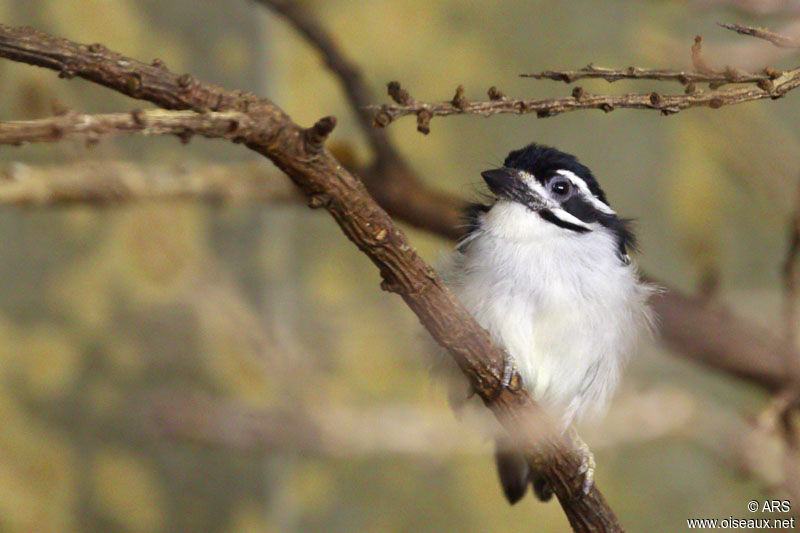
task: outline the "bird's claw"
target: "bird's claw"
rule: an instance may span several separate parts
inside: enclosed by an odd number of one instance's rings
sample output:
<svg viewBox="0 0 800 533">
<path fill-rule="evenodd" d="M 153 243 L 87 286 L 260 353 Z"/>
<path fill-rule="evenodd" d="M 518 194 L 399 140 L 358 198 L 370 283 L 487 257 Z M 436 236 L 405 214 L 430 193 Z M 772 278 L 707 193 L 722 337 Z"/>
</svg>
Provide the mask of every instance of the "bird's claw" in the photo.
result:
<svg viewBox="0 0 800 533">
<path fill-rule="evenodd" d="M 516 390 L 519 383 L 515 383 L 514 377 L 518 375 L 517 370 L 516 363 L 511 355 L 506 352 L 505 354 L 502 381 L 502 386 L 505 388 L 511 388 Z"/>
<path fill-rule="evenodd" d="M 513 363 L 506 360 L 503 370 L 502 383 L 503 387 L 508 388 L 511 383 L 515 370 Z"/>
<path fill-rule="evenodd" d="M 570 430 L 570 435 L 575 450 L 578 454 L 581 462 L 576 475 L 574 479 L 581 478 L 581 495 L 585 496 L 590 493 L 594 485 L 594 478 L 596 466 L 596 462 L 593 454 L 586 443 L 580 438 L 574 430 Z"/>
<path fill-rule="evenodd" d="M 594 485 L 594 479 L 596 464 L 593 454 L 587 448 L 586 453 L 581 455 L 581 464 L 577 474 L 582 477 L 581 490 L 583 496 L 589 495 Z"/>
</svg>

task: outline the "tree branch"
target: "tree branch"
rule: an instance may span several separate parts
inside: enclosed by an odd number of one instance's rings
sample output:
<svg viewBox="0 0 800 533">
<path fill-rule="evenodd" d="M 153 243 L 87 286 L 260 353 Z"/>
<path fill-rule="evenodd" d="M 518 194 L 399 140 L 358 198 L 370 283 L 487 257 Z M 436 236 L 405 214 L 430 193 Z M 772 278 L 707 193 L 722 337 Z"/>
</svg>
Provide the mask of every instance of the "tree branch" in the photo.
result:
<svg viewBox="0 0 800 533">
<path fill-rule="evenodd" d="M 426 103 L 412 100 L 372 108 L 376 110 L 375 123 L 383 128 L 398 118 L 410 115 L 417 115 L 418 130 L 423 133 L 429 132 L 431 117 L 463 114 L 478 115 L 486 117 L 497 114 L 516 114 L 521 115 L 535 113 L 538 118 L 545 118 L 576 110 L 596 109 L 608 112 L 623 108 L 656 110 L 663 115 L 674 114 L 686 109 L 698 107 L 709 107 L 713 109 L 769 98 L 774 99 L 780 98 L 800 85 L 800 68 L 781 73 L 776 77 L 759 85 L 704 91 L 696 91 L 686 94 L 663 94 L 658 92 L 611 95 L 591 94 L 577 86 L 571 96 L 562 98 L 517 99 L 504 97 L 485 101 L 474 101 L 456 97 L 450 102 Z"/>
<path fill-rule="evenodd" d="M 520 74 L 521 77 L 537 79 L 548 79 L 556 81 L 562 81 L 570 84 L 582 79 L 603 79 L 611 83 L 624 79 L 635 80 L 675 81 L 685 85 L 692 83 L 712 83 L 718 86 L 729 84 L 754 83 L 768 81 L 774 78 L 766 73 L 752 74 L 739 71 L 730 67 L 720 72 L 713 72 L 681 71 L 658 69 L 645 69 L 633 66 L 623 69 L 616 69 L 601 67 L 590 64 L 580 70 L 546 71 L 528 74 Z"/>
<path fill-rule="evenodd" d="M 198 113 L 191 111 L 136 110 L 129 113 L 117 113 L 92 115 L 69 112 L 63 115 L 36 120 L 0 122 L 0 144 L 19 146 L 25 143 L 46 142 L 58 142 L 62 140 L 78 138 L 94 142 L 103 137 L 111 137 L 123 134 L 158 135 L 176 135 L 186 142 L 194 134 L 212 138 L 225 138 L 231 140 L 238 140 L 251 133 L 254 126 L 253 122 L 247 114 L 236 112 L 218 112 Z"/>
<path fill-rule="evenodd" d="M 612 69 L 595 67 L 591 64 L 579 70 L 553 71 L 520 75 L 537 79 L 551 79 L 568 83 L 587 78 L 603 79 L 612 82 L 622 79 L 666 81 L 677 81 L 686 86 L 683 94 L 664 94 L 657 92 L 614 95 L 597 95 L 588 93 L 581 87 L 574 87 L 571 97 L 561 98 L 515 99 L 505 97 L 494 86 L 488 90 L 489 101 L 470 101 L 465 98 L 463 87 L 459 86 L 450 102 L 426 103 L 416 101 L 394 81 L 390 83 L 388 92 L 396 104 L 376 107 L 375 124 L 383 128 L 398 118 L 412 114 L 417 116 L 417 129 L 426 135 L 430 130 L 430 121 L 433 117 L 460 114 L 470 114 L 486 116 L 503 113 L 523 114 L 536 113 L 537 117 L 544 118 L 579 109 L 599 109 L 607 113 L 619 108 L 658 110 L 663 115 L 670 115 L 689 108 L 700 107 L 718 108 L 766 98 L 778 99 L 800 84 L 800 68 L 782 72 L 767 68 L 760 74 L 749 74 L 728 66 L 723 71 L 715 71 L 706 64 L 701 51 L 702 37 L 697 36 L 690 52 L 694 71 L 682 71 L 643 69 L 631 66 L 625 69 Z M 795 39 L 764 30 L 732 24 L 719 24 L 727 29 L 769 40 L 778 46 L 789 47 L 800 46 Z M 724 84 L 756 84 L 757 85 L 718 90 Z M 701 91 L 695 83 L 709 82 L 709 91 Z"/>
<path fill-rule="evenodd" d="M 743 25 L 727 23 L 717 23 L 720 26 L 740 34 L 754 37 L 765 40 L 780 48 L 800 48 L 800 41 L 792 37 L 789 37 L 766 29 Z"/>
<path fill-rule="evenodd" d="M 270 101 L 200 82 L 189 75 L 176 76 L 161 66 L 146 65 L 110 51 L 99 45 L 83 45 L 50 36 L 29 28 L 16 28 L 0 25 L 0 57 L 48 68 L 99 83 L 124 94 L 152 102 L 168 109 L 182 109 L 247 112 L 257 126 L 242 137 L 245 145 L 268 158 L 286 173 L 307 196 L 312 207 L 326 207 L 346 235 L 380 268 L 384 289 L 400 294 L 437 341 L 448 349 L 479 395 L 511 434 L 521 436 L 530 463 L 540 469 L 553 488 L 573 528 L 577 531 L 621 531 L 620 524 L 596 487 L 585 497 L 580 497 L 580 459 L 550 435 L 542 441 L 542 413 L 525 390 L 520 387 L 518 374 L 512 381 L 513 387 L 503 387 L 504 353 L 492 344 L 489 335 L 452 297 L 439 277 L 415 252 L 399 229 L 369 195 L 360 181 L 342 167 L 321 144 L 336 122 L 330 118 L 323 118 L 310 128 L 302 129 Z M 542 463 L 543 453 L 549 459 Z"/>
<path fill-rule="evenodd" d="M 66 165 L 51 165 L 37 166 L 13 163 L 0 172 L 0 205 L 63 205 L 81 203 L 104 204 L 140 201 L 201 201 L 216 204 L 220 203 L 295 202 L 302 198 L 294 186 L 280 174 L 271 176 L 261 163 L 233 163 L 219 164 L 208 162 L 195 165 L 147 165 L 118 161 L 83 161 Z"/>
</svg>

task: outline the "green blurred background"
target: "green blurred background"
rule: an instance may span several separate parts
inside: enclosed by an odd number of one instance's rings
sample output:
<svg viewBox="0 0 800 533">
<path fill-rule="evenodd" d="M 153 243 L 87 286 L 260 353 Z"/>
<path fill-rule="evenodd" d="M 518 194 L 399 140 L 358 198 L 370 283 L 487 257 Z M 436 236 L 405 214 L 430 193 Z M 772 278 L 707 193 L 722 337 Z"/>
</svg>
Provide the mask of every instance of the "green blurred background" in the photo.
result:
<svg viewBox="0 0 800 533">
<path fill-rule="evenodd" d="M 557 503 L 506 505 L 496 482 L 489 443 L 449 413 L 444 392 L 431 381 L 423 331 L 400 299 L 379 291 L 379 275 L 325 214 L 297 205 L 217 205 L 174 203 L 0 209 L 0 531 L 565 531 L 567 523 Z M 644 111 L 578 112 L 543 120 L 528 116 L 435 118 L 430 136 L 418 135 L 410 118 L 388 129 L 400 150 L 431 185 L 466 197 L 479 188 L 479 172 L 500 162 L 508 151 L 535 140 L 578 155 L 596 174 L 618 212 L 638 219 L 642 250 L 637 262 L 650 274 L 692 293 L 708 279 L 720 280 L 713 297 L 780 334 L 781 299 L 780 266 L 786 251 L 786 228 L 797 197 L 800 150 L 795 93 L 778 102 L 765 101 L 717 110 L 693 109 L 667 118 Z M 722 2 L 659 1 L 533 2 L 383 0 L 368 2 L 320 0 L 302 2 L 331 31 L 377 93 L 396 78 L 419 100 L 444 100 L 462 83 L 469 98 L 482 98 L 490 84 L 515 97 L 569 95 L 565 85 L 517 78 L 518 73 L 586 65 L 687 67 L 693 35 L 704 34 L 709 60 L 750 67 L 791 65 L 790 55 L 716 27 L 717 20 L 780 26 L 790 21 L 785 13 L 762 15 Z M 687 517 L 748 517 L 745 502 L 779 494 L 781 469 L 766 451 L 738 442 L 769 398 L 755 386 L 678 359 L 654 341 L 632 363 L 608 419 L 585 432 L 598 457 L 597 481 L 629 531 L 682 531 Z M 331 145 L 364 164 L 371 156 L 338 84 L 315 52 L 283 21 L 248 1 L 6 0 L 0 4 L 0 21 L 28 25 L 82 42 L 97 42 L 143 61 L 161 57 L 171 70 L 269 97 L 303 125 L 330 113 L 340 118 Z M 223 142 L 129 137 L 92 146 L 69 144 L 0 149 L 2 169 L 98 160 L 132 160 L 148 164 L 262 162 L 244 148 Z M 0 119 L 42 118 L 62 106 L 88 112 L 127 110 L 143 105 L 81 80 L 61 81 L 52 72 L 2 61 L 0 65 Z M 434 263 L 452 244 L 406 227 L 416 249 Z M 582 82 L 591 92 L 652 89 L 654 84 Z M 322 435 L 288 431 L 292 411 L 324 428 Z M 741 467 L 742 449 L 764 459 L 763 472 Z M 283 179 L 263 161 L 265 176 Z"/>
</svg>

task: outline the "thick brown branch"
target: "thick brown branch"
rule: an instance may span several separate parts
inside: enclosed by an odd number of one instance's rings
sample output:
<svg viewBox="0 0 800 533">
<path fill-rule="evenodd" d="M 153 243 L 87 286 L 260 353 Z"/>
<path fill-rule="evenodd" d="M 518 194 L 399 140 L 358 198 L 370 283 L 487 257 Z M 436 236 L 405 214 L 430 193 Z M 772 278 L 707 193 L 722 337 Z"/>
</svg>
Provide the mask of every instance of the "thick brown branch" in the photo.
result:
<svg viewBox="0 0 800 533">
<path fill-rule="evenodd" d="M 54 70 L 63 78 L 79 77 L 103 85 L 130 97 L 151 102 L 165 109 L 206 111 L 239 111 L 255 117 L 262 113 L 274 120 L 285 117 L 284 113 L 277 113 L 272 104 L 249 93 L 228 90 L 210 84 L 200 83 L 190 74 L 177 75 L 167 70 L 162 61 L 156 59 L 150 64 L 143 63 L 109 50 L 100 44 L 79 44 L 65 39 L 57 38 L 31 28 L 0 25 L 0 56 L 11 60 Z"/>
<path fill-rule="evenodd" d="M 198 113 L 191 111 L 138 110 L 127 113 L 119 113 L 92 115 L 72 113 L 37 120 L 0 122 L 0 145 L 11 145 L 18 146 L 25 143 L 52 142 L 76 138 L 92 141 L 124 134 L 155 135 L 176 135 L 186 140 L 195 134 L 213 138 L 225 138 L 233 140 L 253 133 L 254 123 L 247 114 L 236 112 L 220 112 Z"/>
<path fill-rule="evenodd" d="M 800 68 L 781 73 L 773 79 L 758 85 L 712 90 L 703 92 L 697 91 L 686 94 L 636 93 L 616 95 L 603 95 L 591 94 L 581 89 L 573 92 L 573 96 L 557 98 L 519 99 L 508 98 L 484 101 L 465 101 L 459 106 L 450 101 L 435 103 L 413 102 L 406 104 L 386 104 L 378 108 L 375 121 L 377 125 L 385 126 L 398 118 L 410 115 L 425 116 L 428 122 L 432 117 L 465 114 L 486 116 L 507 113 L 520 115 L 534 113 L 541 119 L 567 112 L 585 109 L 597 109 L 607 112 L 622 108 L 655 110 L 666 116 L 694 107 L 705 107 L 716 108 L 769 98 L 779 98 L 800 85 Z"/>
<path fill-rule="evenodd" d="M 621 531 L 618 521 L 595 486 L 586 497 L 580 497 L 580 459 L 551 438 L 543 445 L 538 423 L 541 413 L 524 389 L 503 387 L 504 353 L 492 344 L 489 335 L 452 297 L 437 274 L 418 256 L 403 234 L 369 195 L 360 181 L 347 171 L 325 150 L 309 150 L 308 134 L 270 101 L 204 84 L 187 75 L 175 76 L 161 67 L 148 66 L 107 50 L 99 45 L 86 46 L 48 36 L 35 30 L 0 26 L 0 56 L 65 72 L 99 83 L 123 93 L 172 109 L 230 110 L 248 112 L 258 123 L 257 131 L 242 139 L 248 147 L 268 158 L 286 173 L 308 197 L 311 205 L 328 209 L 345 234 L 380 268 L 384 288 L 401 295 L 435 339 L 448 349 L 477 392 L 507 429 L 525 442 L 530 461 L 540 469 L 554 489 L 575 531 Z M 543 452 L 549 459 L 542 463 Z"/>
<path fill-rule="evenodd" d="M 733 31 L 737 33 L 754 37 L 765 40 L 780 48 L 800 48 L 800 41 L 794 38 L 770 31 L 766 29 L 743 25 L 727 23 L 717 23 L 722 27 Z"/>
<path fill-rule="evenodd" d="M 685 85 L 692 83 L 711 83 L 719 85 L 743 83 L 754 83 L 771 80 L 771 76 L 765 73 L 753 74 L 742 72 L 732 68 L 719 72 L 680 71 L 659 69 L 645 69 L 633 66 L 622 69 L 616 69 L 600 67 L 591 64 L 578 70 L 550 71 L 519 75 L 523 77 L 538 79 L 547 79 L 569 83 L 584 79 L 601 79 L 611 82 L 628 79 L 637 80 L 675 81 Z"/>
</svg>

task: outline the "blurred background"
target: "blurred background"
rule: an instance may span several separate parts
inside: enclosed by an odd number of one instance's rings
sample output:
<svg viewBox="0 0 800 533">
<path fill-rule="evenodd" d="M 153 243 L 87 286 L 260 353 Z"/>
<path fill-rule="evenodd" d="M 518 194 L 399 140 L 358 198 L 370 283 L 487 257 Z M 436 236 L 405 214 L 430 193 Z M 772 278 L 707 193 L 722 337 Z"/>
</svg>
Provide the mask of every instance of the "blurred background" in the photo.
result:
<svg viewBox="0 0 800 533">
<path fill-rule="evenodd" d="M 491 447 L 469 423 L 456 420 L 429 373 L 426 334 L 401 299 L 380 291 L 378 271 L 341 233 L 328 215 L 288 198 L 249 202 L 245 195 L 233 201 L 105 201 L 3 206 L 0 219 L 0 531 L 564 531 L 569 528 L 558 503 L 506 505 L 495 476 Z M 592 169 L 618 212 L 636 218 L 641 244 L 638 265 L 663 283 L 729 308 L 735 318 L 757 324 L 789 343 L 795 343 L 793 301 L 780 272 L 789 246 L 788 229 L 798 204 L 800 149 L 796 95 L 715 110 L 695 108 L 667 118 L 650 111 L 576 112 L 540 121 L 533 116 L 435 118 L 430 135 L 416 133 L 413 119 L 401 119 L 386 130 L 396 147 L 430 186 L 467 199 L 480 189 L 479 171 L 501 162 L 507 152 L 535 140 L 575 154 Z M 298 3 L 331 33 L 344 53 L 356 63 L 380 104 L 387 81 L 398 80 L 420 101 L 449 100 L 457 84 L 465 84 L 467 98 L 484 98 L 489 85 L 517 97 L 566 96 L 572 89 L 562 84 L 518 78 L 518 73 L 596 65 L 689 68 L 692 38 L 702 33 L 708 63 L 751 70 L 794 66 L 798 53 L 724 31 L 716 21 L 756 24 L 800 36 L 800 2 L 756 0 L 558 2 L 532 1 L 309 0 Z M 747 500 L 797 495 L 797 442 L 773 421 L 783 402 L 757 383 L 697 364 L 655 339 L 632 362 L 607 419 L 583 432 L 598 458 L 597 481 L 629 531 L 679 531 L 689 518 L 749 518 Z M 143 62 L 159 57 L 173 71 L 268 97 L 304 126 L 329 113 L 340 119 L 329 146 L 352 166 L 367 165 L 373 155 L 339 84 L 314 49 L 286 21 L 247 1 L 6 0 L 0 4 L 0 21 L 29 26 L 85 43 L 98 42 Z M 213 172 L 287 183 L 269 162 L 223 140 L 126 137 L 111 141 L 0 148 L 0 164 L 6 197 L 18 181 L 83 175 L 99 181 L 129 172 L 148 182 L 191 180 Z M 49 71 L 3 61 L 0 65 L 0 120 L 43 118 L 65 108 L 88 112 L 125 111 L 145 105 L 81 80 L 62 81 Z M 420 253 L 433 264 L 453 245 L 450 241 L 403 225 Z M 581 82 L 589 92 L 681 91 L 679 84 Z"/>
</svg>

